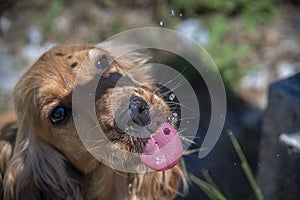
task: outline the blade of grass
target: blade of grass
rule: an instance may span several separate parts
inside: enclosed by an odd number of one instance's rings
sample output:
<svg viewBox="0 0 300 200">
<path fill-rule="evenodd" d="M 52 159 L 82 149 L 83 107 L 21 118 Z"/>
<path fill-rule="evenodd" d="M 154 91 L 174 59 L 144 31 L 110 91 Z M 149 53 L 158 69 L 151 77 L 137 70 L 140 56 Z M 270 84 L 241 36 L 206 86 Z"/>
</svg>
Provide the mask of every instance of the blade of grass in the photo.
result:
<svg viewBox="0 0 300 200">
<path fill-rule="evenodd" d="M 259 200 L 263 200 L 264 199 L 261 191 L 250 168 L 249 164 L 239 144 L 237 139 L 231 130 L 228 130 L 227 132 L 234 147 L 234 148 L 238 155 L 240 160 L 241 160 L 241 165 L 243 169 L 244 173 L 245 173 L 255 194 L 257 199 Z"/>
<path fill-rule="evenodd" d="M 219 188 L 210 175 L 208 171 L 209 170 L 204 170 L 203 173 L 202 172 L 204 179 L 205 177 L 206 182 L 210 184 L 211 185 L 220 192 L 221 192 L 220 188 Z"/>
<path fill-rule="evenodd" d="M 227 199 L 224 195 L 220 193 L 218 189 L 217 189 L 213 186 L 191 174 L 190 177 L 193 182 L 198 185 L 205 194 L 212 200 L 227 200 Z"/>
</svg>

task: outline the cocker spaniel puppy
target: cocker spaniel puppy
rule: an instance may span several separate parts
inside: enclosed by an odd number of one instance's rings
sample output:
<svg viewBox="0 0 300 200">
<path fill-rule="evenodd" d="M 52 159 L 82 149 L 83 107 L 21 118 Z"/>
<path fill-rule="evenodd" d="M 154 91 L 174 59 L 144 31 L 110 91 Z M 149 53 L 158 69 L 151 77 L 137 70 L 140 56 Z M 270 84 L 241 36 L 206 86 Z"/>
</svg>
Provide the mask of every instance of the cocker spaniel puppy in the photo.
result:
<svg viewBox="0 0 300 200">
<path fill-rule="evenodd" d="M 148 59 L 144 54 L 135 51 L 116 56 L 117 48 L 113 43 L 108 42 L 101 46 L 83 45 L 68 45 L 56 46 L 41 56 L 38 60 L 23 76 L 16 85 L 13 95 L 17 120 L 2 127 L 0 146 L 1 194 L 4 199 L 51 199 L 55 200 L 76 199 L 105 199 L 109 200 L 120 199 L 173 199 L 179 192 L 179 183 L 186 185 L 185 175 L 179 162 L 182 152 L 182 148 L 178 133 L 174 125 L 168 119 L 170 108 L 159 93 L 159 88 L 153 85 L 149 76 L 151 68 L 145 64 Z M 94 104 L 90 109 L 84 98 L 92 98 Z M 83 101 L 73 102 L 76 95 L 81 96 Z M 74 110 L 75 107 L 87 111 L 81 114 Z M 92 87 L 87 87 L 96 82 L 94 92 Z M 96 120 L 92 119 L 94 109 Z M 104 138 L 98 138 L 100 134 L 104 134 Z M 137 155 L 131 158 L 128 154 Z M 92 128 L 84 129 L 85 125 Z M 80 130 L 83 126 L 84 131 Z"/>
</svg>

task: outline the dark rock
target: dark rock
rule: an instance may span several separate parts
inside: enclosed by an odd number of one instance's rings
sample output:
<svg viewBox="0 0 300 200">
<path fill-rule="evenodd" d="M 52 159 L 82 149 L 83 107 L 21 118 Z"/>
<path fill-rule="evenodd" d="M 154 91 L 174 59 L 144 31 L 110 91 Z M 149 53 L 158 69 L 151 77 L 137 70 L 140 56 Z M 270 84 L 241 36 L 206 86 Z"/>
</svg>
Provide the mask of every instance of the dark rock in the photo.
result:
<svg viewBox="0 0 300 200">
<path fill-rule="evenodd" d="M 300 183 L 299 179 L 300 175 L 300 157 L 296 150 L 300 146 L 300 141 L 294 133 L 300 130 L 300 73 L 299 73 L 292 77 L 275 83 L 270 87 L 269 94 L 269 100 L 263 121 L 262 127 L 262 131 L 260 159 L 260 165 L 258 177 L 261 189 L 266 200 L 275 200 L 277 199 L 292 200 L 300 199 Z"/>
</svg>

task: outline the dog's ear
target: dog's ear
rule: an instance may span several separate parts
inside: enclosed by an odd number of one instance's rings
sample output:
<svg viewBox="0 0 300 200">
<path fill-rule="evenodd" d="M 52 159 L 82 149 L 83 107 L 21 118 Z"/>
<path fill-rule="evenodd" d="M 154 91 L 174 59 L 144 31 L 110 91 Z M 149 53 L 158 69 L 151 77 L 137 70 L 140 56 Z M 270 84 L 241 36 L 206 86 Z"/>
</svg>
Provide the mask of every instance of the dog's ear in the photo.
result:
<svg viewBox="0 0 300 200">
<path fill-rule="evenodd" d="M 97 48 L 100 48 L 108 52 L 115 62 L 116 61 L 120 66 L 120 67 L 126 71 L 126 75 L 129 76 L 132 81 L 139 85 L 148 85 L 152 83 L 153 82 L 152 77 L 152 68 L 151 64 L 147 64 L 147 63 L 151 58 L 144 49 L 141 49 L 140 47 L 133 45 L 116 43 L 113 41 L 107 41 L 109 42 L 104 42 L 97 45 Z"/>
<path fill-rule="evenodd" d="M 81 195 L 79 191 L 80 183 L 79 178 L 73 177 L 72 172 L 64 155 L 52 146 L 41 139 L 40 139 L 39 135 L 43 135 L 38 131 L 44 131 L 38 129 L 39 117 L 39 106 L 42 102 L 38 102 L 38 83 L 33 82 L 28 76 L 24 76 L 17 84 L 14 91 L 14 100 L 17 117 L 18 128 L 13 155 L 5 171 L 3 183 L 4 199 L 32 199 L 64 199 L 69 196 L 72 200 Z"/>
<path fill-rule="evenodd" d="M 71 175 L 70 168 L 64 156 L 50 145 L 40 140 L 36 137 L 30 124 L 27 120 L 19 122 L 18 134 L 13 156 L 8 167 L 7 168 L 5 173 L 3 182 L 5 199 L 22 199 L 25 197 L 29 199 L 65 199 L 67 196 L 73 198 L 78 197 L 80 189 L 79 178 L 70 177 Z"/>
<path fill-rule="evenodd" d="M 15 122 L 12 122 L 7 124 L 1 129 L 0 134 L 1 135 L 0 142 L 0 197 L 3 197 L 3 179 L 8 165 L 11 159 L 13 152 L 15 142 L 16 134 L 17 131 L 16 124 Z"/>
</svg>

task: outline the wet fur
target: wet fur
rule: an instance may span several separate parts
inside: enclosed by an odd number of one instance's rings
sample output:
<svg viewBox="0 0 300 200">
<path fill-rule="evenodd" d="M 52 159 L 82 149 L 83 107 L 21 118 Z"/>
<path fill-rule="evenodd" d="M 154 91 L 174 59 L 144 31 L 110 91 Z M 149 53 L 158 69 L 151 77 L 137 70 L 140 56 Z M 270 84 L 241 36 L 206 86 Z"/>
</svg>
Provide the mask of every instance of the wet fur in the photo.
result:
<svg viewBox="0 0 300 200">
<path fill-rule="evenodd" d="M 113 58 L 121 49 L 110 43 L 105 43 L 100 47 L 88 45 L 67 45 L 54 47 L 43 55 L 25 74 L 16 85 L 13 96 L 17 118 L 15 123 L 9 123 L 2 128 L 0 146 L 1 194 L 4 199 L 107 199 L 171 199 L 180 193 L 178 189 L 180 181 L 186 185 L 183 170 L 179 164 L 170 170 L 162 172 L 153 172 L 134 174 L 116 171 L 99 162 L 85 149 L 76 132 L 72 115 L 66 124 L 53 127 L 49 122 L 49 115 L 54 106 L 61 104 L 72 104 L 71 96 L 76 75 L 83 62 L 93 63 L 95 58 L 101 54 Z M 137 140 L 136 147 L 128 142 L 129 138 L 119 136 L 113 128 L 113 118 L 120 101 L 111 101 L 113 97 L 110 91 L 113 85 L 114 77 L 109 75 L 114 73 L 122 77 L 127 73 L 127 77 L 140 88 L 135 91 L 130 87 L 119 88 L 119 93 L 126 92 L 141 96 L 155 104 L 161 104 L 161 108 L 165 108 L 164 102 L 160 99 L 151 95 L 154 88 L 149 77 L 150 67 L 145 64 L 148 59 L 145 55 L 133 52 L 115 60 L 112 64 L 112 69 L 102 76 L 107 76 L 106 82 L 100 83 L 101 87 L 97 89 L 96 100 L 97 116 L 109 138 L 121 148 L 133 151 L 139 151 L 143 144 L 142 140 Z M 91 79 L 83 80 L 87 82 Z"/>
</svg>

